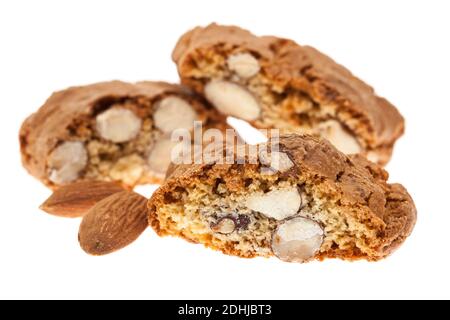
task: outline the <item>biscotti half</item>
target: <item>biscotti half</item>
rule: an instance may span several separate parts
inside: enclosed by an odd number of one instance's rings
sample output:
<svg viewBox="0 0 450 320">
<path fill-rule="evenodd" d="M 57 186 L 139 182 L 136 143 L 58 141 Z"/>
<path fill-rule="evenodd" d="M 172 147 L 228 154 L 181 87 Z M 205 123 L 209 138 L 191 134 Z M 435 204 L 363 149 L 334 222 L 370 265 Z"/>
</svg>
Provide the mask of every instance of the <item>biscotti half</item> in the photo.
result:
<svg viewBox="0 0 450 320">
<path fill-rule="evenodd" d="M 348 70 L 314 48 L 300 45 L 290 40 L 274 37 L 258 37 L 245 30 L 237 27 L 212 24 L 204 28 L 198 27 L 188 32 L 181 37 L 173 52 L 173 59 L 177 65 L 182 82 L 205 96 L 223 114 L 246 120 L 258 128 L 280 128 L 286 133 L 304 133 L 323 137 L 329 140 L 341 151 L 347 154 L 361 153 L 372 161 L 382 164 L 388 163 L 395 142 L 404 132 L 404 120 L 395 107 L 385 99 L 377 96 L 371 87 L 356 77 Z"/>
<path fill-rule="evenodd" d="M 60 185 L 83 180 L 116 181 L 126 186 L 132 187 L 138 184 L 161 182 L 170 163 L 171 150 L 174 145 L 170 138 L 171 133 L 177 129 L 192 130 L 195 121 L 201 122 L 204 127 L 227 128 L 225 118 L 203 100 L 184 87 L 161 82 L 140 82 L 135 84 L 115 81 L 77 87 L 73 87 L 53 94 L 38 111 L 25 120 L 20 131 L 20 142 L 23 166 L 34 176 L 50 187 L 54 188 Z"/>
<path fill-rule="evenodd" d="M 411 232 L 416 220 L 416 210 L 412 199 L 402 184 L 387 184 L 388 174 L 382 168 L 359 155 L 348 156 L 340 152 L 327 141 L 312 136 L 292 134 L 280 137 L 276 142 L 278 147 L 276 152 L 265 148 L 273 143 L 259 145 L 255 162 L 251 163 L 249 154 L 237 154 L 234 164 L 211 162 L 174 167 L 164 184 L 154 193 L 149 202 L 149 223 L 160 236 L 168 235 L 181 237 L 191 242 L 199 243 L 227 254 L 248 258 L 260 256 L 265 257 L 275 256 L 288 262 L 303 262 L 315 259 L 336 258 L 348 260 L 364 259 L 374 261 L 384 258 L 402 244 Z"/>
</svg>

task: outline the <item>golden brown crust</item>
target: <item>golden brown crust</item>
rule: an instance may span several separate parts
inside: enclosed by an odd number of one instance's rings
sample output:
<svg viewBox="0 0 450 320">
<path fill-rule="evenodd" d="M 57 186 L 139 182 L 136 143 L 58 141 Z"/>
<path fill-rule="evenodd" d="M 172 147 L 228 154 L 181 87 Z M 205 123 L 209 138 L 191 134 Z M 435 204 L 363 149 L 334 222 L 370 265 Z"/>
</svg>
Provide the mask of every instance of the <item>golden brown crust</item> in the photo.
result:
<svg viewBox="0 0 450 320">
<path fill-rule="evenodd" d="M 377 260 L 388 255 L 403 242 L 413 229 L 416 219 L 416 211 L 413 201 L 404 187 L 398 184 L 387 184 L 388 175 L 386 171 L 379 166 L 358 155 L 346 156 L 334 148 L 329 142 L 309 136 L 288 135 L 280 138 L 280 150 L 287 153 L 295 164 L 294 171 L 289 174 L 301 175 L 319 191 L 323 197 L 332 201 L 339 207 L 342 214 L 350 214 L 369 227 L 379 231 L 377 235 L 377 240 L 380 244 L 375 249 L 376 253 L 371 256 L 364 254 L 356 248 L 345 251 L 329 251 L 316 258 L 337 257 L 350 260 L 364 258 L 370 260 Z M 239 178 L 241 172 L 255 166 L 254 164 L 239 165 L 235 164 L 194 164 L 171 168 L 172 172 L 162 187 L 155 192 L 149 202 L 150 211 L 149 216 L 150 225 L 161 235 L 165 235 L 165 231 L 161 230 L 156 212 L 157 208 L 170 201 L 169 196 L 175 189 L 187 187 L 195 178 L 208 183 L 219 177 L 224 179 L 230 191 L 245 188 Z M 239 255 L 233 248 L 227 249 L 221 248 L 225 253 Z"/>
<path fill-rule="evenodd" d="M 416 210 L 412 199 L 405 188 L 399 184 L 387 184 L 388 174 L 385 170 L 361 156 L 357 155 L 346 156 L 339 152 L 328 142 L 307 136 L 302 139 L 293 135 L 282 138 L 280 143 L 282 147 L 294 160 L 302 172 L 308 171 L 311 178 L 323 180 L 320 186 L 322 192 L 332 198 L 338 195 L 342 208 L 359 208 L 365 216 L 363 220 L 376 221 L 384 225 L 378 237 L 383 239 L 383 244 L 379 249 L 380 258 L 388 255 L 400 245 L 412 231 L 416 220 Z M 347 259 L 357 258 L 354 252 Z"/>
<path fill-rule="evenodd" d="M 258 37 L 245 30 L 232 26 L 221 26 L 212 24 L 204 28 L 198 27 L 184 34 L 174 49 L 172 57 L 177 65 L 182 82 L 201 92 L 203 88 L 200 82 L 186 76 L 193 65 L 192 57 L 196 52 L 220 45 L 230 49 L 238 47 L 251 52 L 262 59 L 262 72 L 269 78 L 272 83 L 286 92 L 293 89 L 305 92 L 318 104 L 334 104 L 338 107 L 337 112 L 357 120 L 364 129 L 355 133 L 362 136 L 369 147 L 379 155 L 381 163 L 386 163 L 390 157 L 394 143 L 404 132 L 404 120 L 396 108 L 385 99 L 375 95 L 373 88 L 356 77 L 348 70 L 314 48 L 307 46 L 301 46 L 290 40 L 273 37 Z"/>
<path fill-rule="evenodd" d="M 197 105 L 204 107 L 199 112 L 207 113 L 212 126 L 222 127 L 226 126 L 224 117 L 219 115 L 199 97 L 194 95 L 190 90 L 182 86 L 161 82 L 154 82 L 146 81 L 133 84 L 119 81 L 112 81 L 71 88 L 54 93 L 39 110 L 27 118 L 22 125 L 19 134 L 22 158 L 22 162 L 27 171 L 50 187 L 55 187 L 47 178 L 47 157 L 60 142 L 73 138 L 73 129 L 77 122 L 92 118 L 97 108 L 101 108 L 102 104 L 106 104 L 124 99 L 135 99 L 143 98 L 153 101 L 167 94 L 176 94 L 197 101 Z M 162 182 L 158 177 L 146 182 Z"/>
</svg>

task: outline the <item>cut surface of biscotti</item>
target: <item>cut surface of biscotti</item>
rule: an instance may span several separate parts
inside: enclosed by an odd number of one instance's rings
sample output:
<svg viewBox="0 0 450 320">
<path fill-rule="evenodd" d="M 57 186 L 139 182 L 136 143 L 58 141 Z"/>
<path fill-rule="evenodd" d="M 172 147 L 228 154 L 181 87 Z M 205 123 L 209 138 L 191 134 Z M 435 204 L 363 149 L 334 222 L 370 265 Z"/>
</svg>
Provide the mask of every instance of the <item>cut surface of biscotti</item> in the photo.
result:
<svg viewBox="0 0 450 320">
<path fill-rule="evenodd" d="M 149 202 L 150 211 L 149 222 L 159 235 L 179 236 L 195 243 L 199 243 L 227 254 L 248 258 L 258 256 L 267 257 L 274 256 L 288 262 L 305 262 L 313 259 L 338 258 L 349 260 L 362 259 L 373 261 L 386 257 L 403 242 L 411 232 L 416 220 L 416 210 L 413 202 L 403 185 L 386 183 L 388 175 L 382 168 L 359 155 L 347 156 L 337 150 L 327 141 L 315 137 L 294 134 L 280 137 L 278 151 L 261 152 L 268 144 L 259 145 L 257 163 L 241 162 L 230 164 L 213 162 L 175 167 L 166 181 L 153 195 Z"/>
<path fill-rule="evenodd" d="M 48 186 L 53 187 L 81 180 L 117 181 L 131 187 L 140 184 L 161 182 L 170 163 L 171 151 L 175 144 L 170 138 L 173 131 L 177 129 L 192 130 L 195 121 L 200 121 L 205 127 L 211 126 L 224 129 L 226 127 L 225 118 L 186 88 L 162 82 L 141 82 L 133 84 L 117 81 L 112 81 L 67 89 L 53 94 L 38 111 L 25 120 L 20 131 L 22 162 L 28 171 Z"/>
<path fill-rule="evenodd" d="M 280 128 L 286 133 L 305 133 L 323 137 L 329 140 L 341 151 L 347 154 L 361 153 L 374 162 L 385 164 L 390 158 L 395 141 L 401 136 L 404 130 L 404 120 L 395 107 L 386 100 L 375 95 L 374 90 L 362 81 L 351 74 L 348 70 L 314 48 L 307 46 L 301 46 L 290 40 L 273 37 L 258 37 L 245 30 L 235 27 L 212 24 L 204 28 L 200 27 L 193 29 L 181 37 L 173 52 L 173 59 L 177 65 L 182 82 L 202 94 L 223 114 L 246 120 L 258 128 Z"/>
</svg>

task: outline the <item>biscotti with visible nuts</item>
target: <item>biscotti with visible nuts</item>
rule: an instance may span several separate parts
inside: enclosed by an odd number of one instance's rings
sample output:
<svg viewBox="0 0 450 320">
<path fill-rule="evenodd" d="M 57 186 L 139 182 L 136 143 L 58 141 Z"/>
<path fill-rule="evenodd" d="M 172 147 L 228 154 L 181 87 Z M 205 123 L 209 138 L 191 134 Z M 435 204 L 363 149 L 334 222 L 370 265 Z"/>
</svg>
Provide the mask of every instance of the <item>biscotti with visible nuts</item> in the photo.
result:
<svg viewBox="0 0 450 320">
<path fill-rule="evenodd" d="M 159 235 L 179 236 L 195 243 L 199 243 L 227 254 L 248 258 L 259 256 L 267 257 L 275 256 L 285 261 L 304 262 L 312 259 L 339 258 L 348 260 L 363 259 L 374 261 L 384 258 L 402 244 L 412 231 L 416 220 L 416 210 L 412 199 L 402 185 L 387 183 L 388 174 L 382 168 L 359 155 L 348 156 L 340 152 L 327 141 L 312 136 L 288 135 L 279 138 L 279 151 L 260 152 L 267 146 L 261 144 L 256 163 L 234 164 L 221 164 L 212 162 L 201 164 L 183 165 L 174 168 L 162 187 L 155 192 L 149 202 L 149 223 Z"/>
<path fill-rule="evenodd" d="M 52 188 L 72 182 L 85 180 L 116 181 L 131 187 L 138 184 L 159 182 L 163 179 L 170 160 L 170 152 L 175 143 L 170 140 L 170 133 L 176 129 L 192 129 L 195 121 L 200 121 L 206 127 L 226 128 L 225 118 L 212 108 L 202 99 L 184 87 L 161 82 L 141 82 L 134 84 L 117 81 L 113 81 L 78 87 L 73 87 L 53 94 L 40 109 L 24 122 L 20 131 L 20 140 L 23 166 L 34 176 Z"/>
<path fill-rule="evenodd" d="M 307 46 L 301 46 L 290 40 L 273 37 L 258 37 L 245 30 L 235 27 L 212 24 L 204 28 L 198 27 L 182 36 L 173 52 L 173 59 L 177 65 L 182 82 L 205 96 L 222 113 L 249 121 L 258 128 L 280 128 L 286 133 L 305 133 L 323 137 L 331 141 L 338 149 L 347 154 L 361 153 L 374 162 L 385 164 L 390 158 L 395 141 L 401 136 L 404 130 L 404 120 L 395 107 L 386 100 L 377 96 L 372 88 L 351 74 L 348 70 L 314 48 Z"/>
</svg>

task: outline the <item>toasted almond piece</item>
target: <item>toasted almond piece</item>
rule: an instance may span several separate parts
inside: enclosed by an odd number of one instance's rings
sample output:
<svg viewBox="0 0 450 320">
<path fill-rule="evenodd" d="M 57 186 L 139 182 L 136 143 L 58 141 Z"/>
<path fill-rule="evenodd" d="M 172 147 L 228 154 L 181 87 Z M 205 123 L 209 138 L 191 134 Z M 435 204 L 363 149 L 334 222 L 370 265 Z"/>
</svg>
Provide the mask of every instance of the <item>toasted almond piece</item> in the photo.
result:
<svg viewBox="0 0 450 320">
<path fill-rule="evenodd" d="M 166 139 L 164 139 L 159 141 L 154 145 L 148 158 L 148 163 L 150 170 L 158 174 L 164 175 L 169 167 L 172 160 L 172 149 L 179 143 Z"/>
<path fill-rule="evenodd" d="M 60 185 L 68 183 L 78 179 L 81 171 L 86 167 L 88 160 L 88 155 L 83 142 L 77 141 L 67 141 L 58 146 L 49 156 L 48 163 L 50 170 L 49 180 L 56 184 Z"/>
<path fill-rule="evenodd" d="M 253 194 L 246 199 L 246 206 L 250 209 L 265 215 L 266 216 L 278 220 L 282 220 L 297 214 L 300 209 L 302 204 L 302 200 L 297 187 L 287 187 L 285 188 L 275 189 L 267 193 L 262 194 L 258 193 Z"/>
<path fill-rule="evenodd" d="M 235 231 L 236 227 L 236 223 L 235 220 L 230 217 L 225 217 L 221 219 L 216 223 L 212 225 L 211 226 L 211 230 L 217 233 L 225 234 L 229 234 Z"/>
<path fill-rule="evenodd" d="M 97 130 L 101 137 L 115 143 L 121 143 L 129 141 L 135 138 L 140 132 L 142 121 L 133 111 L 120 107 L 114 107 L 116 108 L 111 108 L 103 112 L 96 117 L 96 124 Z"/>
<path fill-rule="evenodd" d="M 236 73 L 239 77 L 244 79 L 254 77 L 260 70 L 260 65 L 258 61 L 254 56 L 249 53 L 238 53 L 228 57 L 227 62 L 228 68 Z"/>
<path fill-rule="evenodd" d="M 346 154 L 356 154 L 362 152 L 361 147 L 354 136 L 343 127 L 339 121 L 333 120 L 329 120 L 319 124 L 319 131 L 322 137 L 328 140 L 340 151 Z"/>
<path fill-rule="evenodd" d="M 283 173 L 287 171 L 292 168 L 294 164 L 287 154 L 284 152 L 274 151 L 269 153 L 267 150 L 261 150 L 259 153 L 259 157 L 260 161 L 263 165 L 267 166 L 277 172 Z"/>
<path fill-rule="evenodd" d="M 89 181 L 82 181 L 65 185 L 58 188 L 40 207 L 40 209 L 50 214 L 62 217 L 74 218 L 82 216 L 99 201 L 113 194 L 124 190 L 121 186 L 113 182 Z"/>
<path fill-rule="evenodd" d="M 118 250 L 130 244 L 138 238 L 148 226 L 147 215 L 147 199 L 137 193 L 125 191 L 114 194 L 102 200 L 92 207 L 83 218 L 80 226 L 78 238 L 81 248 L 87 253 L 93 255 L 104 255 Z"/>
<path fill-rule="evenodd" d="M 153 116 L 154 122 L 156 127 L 165 133 L 170 133 L 177 129 L 190 129 L 194 127 L 194 122 L 198 117 L 197 113 L 189 103 L 185 100 L 179 97 L 175 96 L 168 96 L 162 100 L 157 103 L 156 110 Z"/>
<path fill-rule="evenodd" d="M 274 254 L 280 259 L 287 262 L 305 262 L 313 258 L 320 249 L 323 242 L 324 232 L 320 225 L 316 222 L 308 218 L 301 217 L 297 217 L 288 220 L 278 226 L 274 233 L 272 240 L 272 249 Z"/>
<path fill-rule="evenodd" d="M 232 116 L 249 121 L 255 120 L 260 117 L 261 109 L 257 101 L 253 95 L 243 87 L 237 84 L 228 81 L 216 80 L 208 83 L 205 87 L 205 96 L 220 112 L 226 115 Z"/>
</svg>

